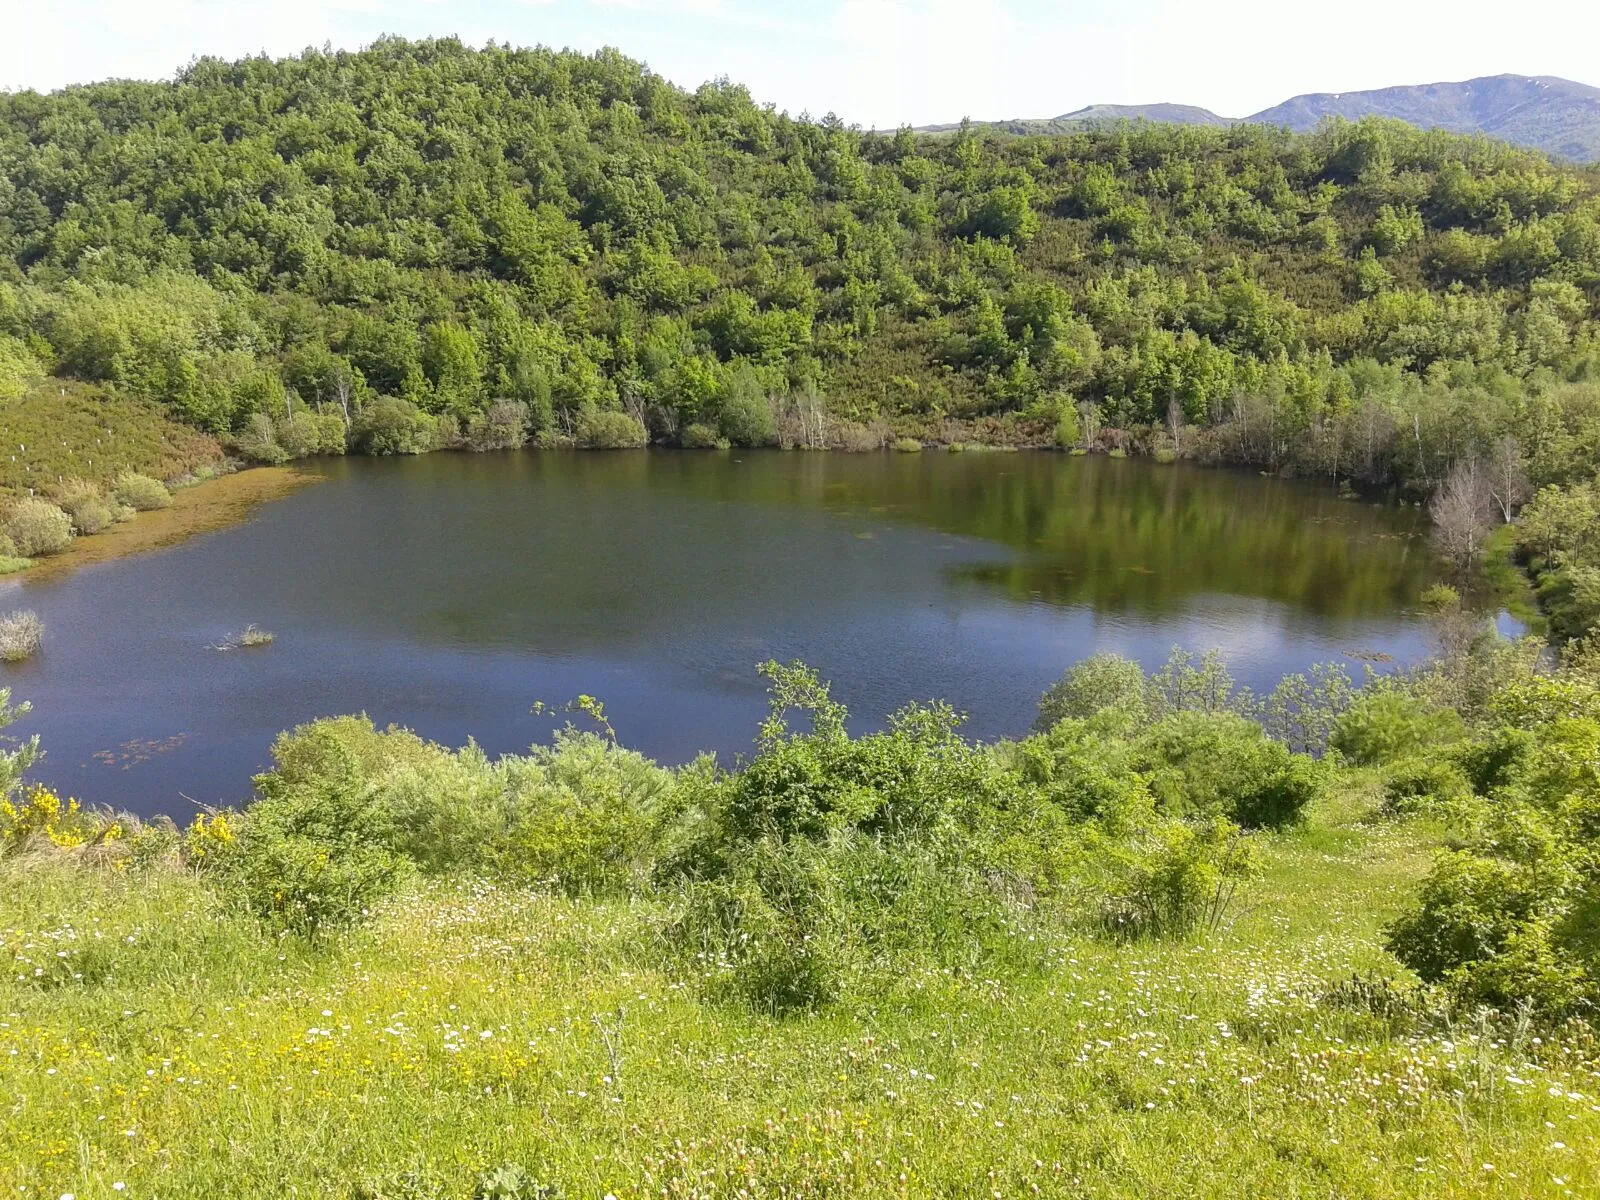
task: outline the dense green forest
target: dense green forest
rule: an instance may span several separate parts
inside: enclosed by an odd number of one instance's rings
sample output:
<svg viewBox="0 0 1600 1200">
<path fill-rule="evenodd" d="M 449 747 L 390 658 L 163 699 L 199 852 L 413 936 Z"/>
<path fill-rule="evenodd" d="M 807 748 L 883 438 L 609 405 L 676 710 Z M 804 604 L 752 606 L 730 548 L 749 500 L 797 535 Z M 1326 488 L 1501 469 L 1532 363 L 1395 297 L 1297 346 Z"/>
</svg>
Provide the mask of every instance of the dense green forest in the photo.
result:
<svg viewBox="0 0 1600 1200">
<path fill-rule="evenodd" d="M 99 382 L 159 403 L 259 460 L 348 447 L 376 453 L 573 438 L 602 446 L 640 440 L 880 446 L 894 433 L 1157 449 L 1431 488 L 1455 462 L 1514 434 L 1537 482 L 1559 482 L 1584 469 L 1596 440 L 1600 211 L 1595 177 L 1502 144 L 1368 120 L 1298 137 L 1276 129 L 1135 126 L 1049 138 L 883 136 L 776 112 L 727 82 L 685 92 L 624 57 L 385 39 L 361 53 L 314 52 L 290 60 L 196 61 L 171 83 L 116 82 L 0 97 L 0 389 L 16 395 L 43 371 Z"/>
</svg>

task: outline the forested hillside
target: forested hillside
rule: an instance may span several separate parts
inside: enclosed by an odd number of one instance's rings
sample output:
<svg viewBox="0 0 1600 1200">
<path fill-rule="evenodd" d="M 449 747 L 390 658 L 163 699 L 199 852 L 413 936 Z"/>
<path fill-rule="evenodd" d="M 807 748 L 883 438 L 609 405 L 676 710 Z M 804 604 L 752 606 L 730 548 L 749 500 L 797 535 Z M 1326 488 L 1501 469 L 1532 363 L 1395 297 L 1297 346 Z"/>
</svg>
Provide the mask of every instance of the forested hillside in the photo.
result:
<svg viewBox="0 0 1600 1200">
<path fill-rule="evenodd" d="M 1595 178 L 1507 146 L 1370 121 L 1297 137 L 1270 129 L 1151 126 L 1041 138 L 883 136 L 777 113 L 726 82 L 686 93 L 623 57 L 385 40 L 362 52 L 193 64 L 172 83 L 117 82 L 0 97 L 0 393 L 21 394 L 44 371 L 114 386 L 266 460 L 321 450 L 414 451 L 455 443 L 667 441 L 879 445 L 895 433 L 1156 449 L 1430 488 L 1451 466 L 1513 435 L 1537 483 L 1568 478 L 1600 440 L 1596 305 L 1600 298 L 1600 205 Z"/>
</svg>

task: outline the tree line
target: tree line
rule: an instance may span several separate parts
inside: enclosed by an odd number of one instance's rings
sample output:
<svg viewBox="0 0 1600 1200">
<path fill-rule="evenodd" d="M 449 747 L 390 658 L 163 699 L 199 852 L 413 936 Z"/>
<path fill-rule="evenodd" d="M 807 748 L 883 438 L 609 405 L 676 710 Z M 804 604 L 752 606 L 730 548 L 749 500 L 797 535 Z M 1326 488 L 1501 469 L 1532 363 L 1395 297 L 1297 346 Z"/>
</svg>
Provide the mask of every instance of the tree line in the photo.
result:
<svg viewBox="0 0 1600 1200">
<path fill-rule="evenodd" d="M 0 392 L 16 393 L 47 372 L 100 382 L 158 403 L 265 460 L 342 448 L 378 453 L 541 440 L 872 444 L 974 422 L 998 438 L 1161 449 L 1432 489 L 1457 462 L 1514 435 L 1535 478 L 1554 482 L 1574 445 L 1592 441 L 1600 207 L 1594 176 L 1505 145 L 1371 120 L 1315 132 L 1132 125 L 1051 137 L 885 135 L 777 112 L 726 81 L 683 91 L 622 56 L 385 39 L 360 52 L 194 62 L 171 83 L 114 82 L 0 98 Z"/>
</svg>

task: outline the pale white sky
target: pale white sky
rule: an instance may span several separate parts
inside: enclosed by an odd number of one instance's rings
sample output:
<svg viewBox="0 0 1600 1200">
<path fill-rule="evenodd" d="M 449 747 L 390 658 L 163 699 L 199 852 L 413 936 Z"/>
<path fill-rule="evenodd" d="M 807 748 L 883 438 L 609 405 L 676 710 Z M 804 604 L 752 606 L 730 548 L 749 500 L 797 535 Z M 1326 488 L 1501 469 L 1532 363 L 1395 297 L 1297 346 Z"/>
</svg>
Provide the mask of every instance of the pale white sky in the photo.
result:
<svg viewBox="0 0 1600 1200">
<path fill-rule="evenodd" d="M 850 123 L 879 127 L 955 120 L 1053 116 L 1092 103 L 1192 102 L 1228 116 L 1244 116 L 1306 91 L 1347 91 L 1509 72 L 1557 75 L 1600 86 L 1600 4 L 1593 0 L 1542 0 L 1509 7 L 1500 0 L 1345 0 L 1325 5 L 1296 0 L 993 0 L 989 4 L 948 0 L 356 0 L 0 0 L 9 34 L 0 45 L 0 88 L 52 88 L 109 77 L 165 78 L 195 55 L 292 54 L 309 45 L 357 48 L 384 33 L 593 49 L 610 44 L 686 87 L 723 74 L 748 86 L 758 100 L 816 116 L 833 111 Z"/>
</svg>

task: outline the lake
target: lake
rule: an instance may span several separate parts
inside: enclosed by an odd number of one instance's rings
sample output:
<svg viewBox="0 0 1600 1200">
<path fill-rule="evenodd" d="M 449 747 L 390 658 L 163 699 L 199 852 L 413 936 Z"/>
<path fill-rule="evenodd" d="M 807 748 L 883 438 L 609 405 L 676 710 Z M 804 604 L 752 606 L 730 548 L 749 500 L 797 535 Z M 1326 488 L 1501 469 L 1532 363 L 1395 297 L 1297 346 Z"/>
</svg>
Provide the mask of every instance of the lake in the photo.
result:
<svg viewBox="0 0 1600 1200">
<path fill-rule="evenodd" d="M 160 551 L 47 578 L 0 583 L 0 609 L 34 608 L 48 628 L 40 656 L 0 670 L 0 684 L 36 706 L 10 733 L 41 733 L 47 755 L 35 775 L 85 802 L 182 817 L 198 803 L 243 802 L 278 730 L 318 716 L 362 711 L 454 746 L 473 736 L 492 754 L 548 739 L 554 721 L 529 709 L 587 693 L 602 698 L 622 742 L 670 763 L 713 749 L 726 761 L 750 749 L 765 702 L 757 662 L 800 658 L 819 670 L 865 729 L 910 699 L 944 698 L 969 715 L 968 732 L 985 740 L 1026 731 L 1040 693 L 1070 664 L 1098 651 L 1119 651 L 1156 667 L 1174 646 L 1222 651 L 1237 678 L 1258 689 L 1316 662 L 1379 654 L 1410 662 L 1426 651 L 1426 630 L 1411 606 L 1438 574 L 1421 512 L 1338 499 L 1327 486 L 1220 470 L 1044 453 L 815 454 L 748 451 L 531 452 L 315 462 L 322 481 L 260 508 L 248 522 Z M 277 636 L 267 648 L 223 652 L 213 648 L 252 622 Z"/>
</svg>

